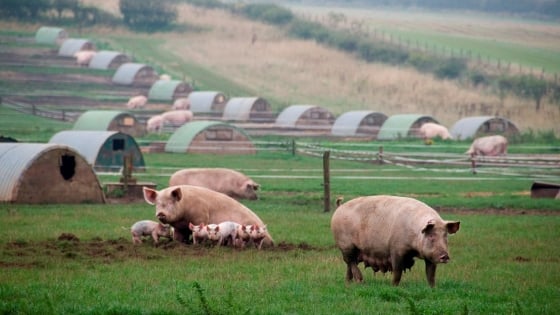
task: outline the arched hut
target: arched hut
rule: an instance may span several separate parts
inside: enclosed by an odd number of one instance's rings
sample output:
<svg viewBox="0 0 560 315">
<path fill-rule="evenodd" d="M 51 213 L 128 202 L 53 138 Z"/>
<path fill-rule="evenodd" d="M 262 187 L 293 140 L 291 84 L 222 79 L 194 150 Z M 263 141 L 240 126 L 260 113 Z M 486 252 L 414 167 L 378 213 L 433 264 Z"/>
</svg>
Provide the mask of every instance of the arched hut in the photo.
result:
<svg viewBox="0 0 560 315">
<path fill-rule="evenodd" d="M 377 136 L 377 140 L 392 140 L 409 137 L 419 137 L 419 129 L 421 125 L 428 122 L 440 123 L 431 116 L 416 114 L 400 114 L 388 117 L 383 124 Z"/>
<path fill-rule="evenodd" d="M 258 97 L 236 97 L 229 99 L 224 108 L 222 119 L 228 121 L 250 121 L 257 122 L 272 120 L 272 113 L 270 109 L 270 104 L 265 99 Z"/>
<path fill-rule="evenodd" d="M 107 69 L 116 69 L 122 65 L 122 64 L 131 62 L 132 58 L 125 54 L 115 51 L 111 51 L 103 50 L 96 53 L 92 58 L 89 64 L 89 68 L 106 70 Z"/>
<path fill-rule="evenodd" d="M 153 83 L 159 80 L 158 73 L 150 66 L 144 64 L 138 63 L 124 63 L 118 67 L 112 78 L 112 82 L 115 84 L 124 85 L 128 85 L 144 87 L 151 87 Z"/>
<path fill-rule="evenodd" d="M 474 117 L 468 117 L 461 119 L 454 124 L 450 131 L 451 135 L 456 139 L 464 139 L 473 138 L 490 135 L 499 134 L 506 136 L 506 137 L 519 134 L 519 130 L 514 123 L 507 119 L 502 117 L 488 116 L 476 116 Z"/>
<path fill-rule="evenodd" d="M 332 135 L 339 136 L 357 136 L 376 137 L 381 127 L 387 118 L 385 114 L 378 112 L 366 110 L 360 110 L 356 111 L 350 111 L 344 113 L 336 119 L 332 127 Z"/>
<path fill-rule="evenodd" d="M 73 128 L 75 130 L 104 131 L 117 131 L 128 134 L 135 137 L 142 136 L 146 133 L 146 126 L 138 121 L 133 115 L 125 111 L 103 110 L 91 110 L 83 113 L 75 122 Z"/>
<path fill-rule="evenodd" d="M 222 113 L 227 102 L 227 97 L 223 93 L 215 91 L 192 91 L 188 96 L 190 103 L 190 108 L 193 113 Z"/>
<path fill-rule="evenodd" d="M 276 119 L 275 124 L 280 127 L 285 127 L 311 129 L 323 129 L 328 128 L 330 129 L 335 119 L 334 115 L 328 110 L 320 106 L 312 105 L 291 105 L 283 110 Z"/>
<path fill-rule="evenodd" d="M 105 201 L 102 188 L 92 168 L 78 152 L 66 146 L 54 144 L 22 143 L 0 143 L 0 197 L 0 202 L 29 204 L 60 203 L 104 203 Z"/>
<path fill-rule="evenodd" d="M 58 54 L 59 56 L 68 57 L 74 57 L 75 52 L 86 50 L 96 50 L 95 46 L 90 40 L 86 39 L 68 38 L 62 44 L 59 49 Z"/>
<path fill-rule="evenodd" d="M 134 138 L 126 134 L 114 131 L 83 131 L 69 130 L 67 131 L 62 131 L 54 135 L 48 142 L 52 143 L 66 145 L 79 152 L 96 171 L 107 171 L 118 172 L 124 165 L 124 160 L 126 156 L 132 157 L 132 164 L 135 170 L 145 170 L 145 165 L 142 153 Z"/>
<path fill-rule="evenodd" d="M 232 125 L 215 121 L 194 121 L 186 124 L 175 131 L 171 136 L 165 146 L 165 152 L 186 153 L 203 153 L 226 154 L 256 154 L 256 149 L 248 134 L 242 129 Z"/>
<path fill-rule="evenodd" d="M 37 31 L 35 35 L 35 39 L 36 43 L 42 44 L 57 45 L 61 45 L 68 37 L 68 33 L 64 29 L 56 27 L 42 26 Z"/>
<path fill-rule="evenodd" d="M 192 90 L 192 87 L 187 83 L 182 81 L 176 80 L 157 80 L 151 87 L 148 94 L 148 99 L 156 101 L 172 101 L 178 98 L 183 98 L 187 97 Z"/>
</svg>

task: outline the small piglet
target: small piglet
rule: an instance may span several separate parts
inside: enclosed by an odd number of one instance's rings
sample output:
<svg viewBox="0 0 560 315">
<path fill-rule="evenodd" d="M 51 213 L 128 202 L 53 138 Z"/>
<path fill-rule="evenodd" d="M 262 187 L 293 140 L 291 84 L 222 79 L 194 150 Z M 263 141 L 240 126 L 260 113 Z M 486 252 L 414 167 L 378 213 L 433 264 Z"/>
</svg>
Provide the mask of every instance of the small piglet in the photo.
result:
<svg viewBox="0 0 560 315">
<path fill-rule="evenodd" d="M 138 244 L 142 243 L 142 236 L 151 236 L 153 240 L 154 244 L 158 244 L 160 236 L 168 238 L 173 240 L 173 229 L 171 226 L 150 220 L 144 220 L 134 223 L 131 227 L 132 241 L 134 244 Z"/>
<path fill-rule="evenodd" d="M 219 224 L 210 224 L 206 226 L 207 231 L 208 233 L 208 237 L 211 241 L 215 242 L 219 245 L 223 246 L 228 245 L 234 246 L 236 242 L 237 236 L 237 232 L 240 224 L 232 221 L 226 221 Z"/>
<path fill-rule="evenodd" d="M 189 223 L 189 228 L 192 232 L 193 244 L 200 244 L 207 240 L 208 238 L 208 233 L 205 225 L 202 223 L 198 225 L 195 225 L 191 223 Z"/>
<path fill-rule="evenodd" d="M 251 233 L 252 225 L 239 225 L 237 229 L 237 238 L 235 246 L 240 248 L 244 248 L 248 242 L 249 243 L 251 240 Z"/>
<path fill-rule="evenodd" d="M 256 225 L 251 226 L 251 238 L 256 248 L 260 250 L 262 247 L 263 242 L 265 238 L 268 234 L 267 227 L 266 225 L 260 226 L 258 224 L 254 224 Z"/>
</svg>

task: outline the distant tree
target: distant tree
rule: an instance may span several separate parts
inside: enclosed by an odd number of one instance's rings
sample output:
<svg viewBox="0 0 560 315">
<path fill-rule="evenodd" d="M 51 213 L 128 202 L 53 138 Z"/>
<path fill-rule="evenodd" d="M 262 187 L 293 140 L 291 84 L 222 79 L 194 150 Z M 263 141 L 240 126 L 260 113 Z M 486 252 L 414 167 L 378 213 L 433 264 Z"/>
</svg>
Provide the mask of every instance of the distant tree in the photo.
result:
<svg viewBox="0 0 560 315">
<path fill-rule="evenodd" d="M 163 30 L 168 28 L 175 23 L 177 16 L 177 11 L 170 1 L 160 0 L 120 0 L 119 6 L 125 25 L 132 29 L 140 31 L 146 31 L 150 32 Z"/>
<path fill-rule="evenodd" d="M 535 102 L 535 107 L 536 111 L 540 111 L 541 102 L 542 98 L 546 95 L 547 89 L 547 82 L 530 75 L 525 75 L 516 79 L 516 93 L 521 96 L 532 98 Z"/>
</svg>

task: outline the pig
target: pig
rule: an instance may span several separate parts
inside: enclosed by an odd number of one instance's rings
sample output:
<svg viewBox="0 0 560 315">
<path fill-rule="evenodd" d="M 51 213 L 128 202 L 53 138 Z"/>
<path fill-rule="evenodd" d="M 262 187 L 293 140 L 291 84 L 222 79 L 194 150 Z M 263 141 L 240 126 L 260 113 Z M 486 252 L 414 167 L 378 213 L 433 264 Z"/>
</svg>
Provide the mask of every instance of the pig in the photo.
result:
<svg viewBox="0 0 560 315">
<path fill-rule="evenodd" d="M 474 140 L 469 149 L 469 150 L 464 153 L 474 156 L 478 155 L 487 156 L 495 156 L 506 155 L 507 153 L 508 140 L 504 137 L 500 135 L 494 135 L 492 136 L 487 136 L 478 138 Z"/>
<path fill-rule="evenodd" d="M 134 244 L 138 244 L 142 243 L 142 236 L 151 236 L 153 240 L 154 244 L 158 244 L 160 236 L 165 237 L 171 239 L 173 238 L 173 229 L 171 226 L 150 220 L 144 220 L 134 223 L 131 227 L 132 241 Z"/>
<path fill-rule="evenodd" d="M 436 137 L 439 137 L 444 140 L 447 139 L 451 139 L 452 137 L 451 135 L 446 127 L 435 123 L 427 122 L 429 123 L 424 123 L 420 128 L 419 133 L 422 138 L 426 141 Z"/>
<path fill-rule="evenodd" d="M 167 74 L 162 74 L 159 76 L 159 80 L 165 81 L 169 81 L 171 80 L 171 76 Z"/>
<path fill-rule="evenodd" d="M 264 225 L 263 221 L 251 210 L 236 200 L 228 196 L 203 187 L 188 185 L 181 185 L 177 186 L 173 186 L 157 191 L 148 187 L 143 187 L 143 193 L 145 201 L 149 204 L 155 205 L 156 211 L 156 216 L 163 224 L 169 224 L 174 227 L 174 239 L 178 241 L 184 242 L 188 241 L 191 234 L 189 227 L 189 223 L 196 225 L 201 223 L 208 224 L 212 222 L 217 222 L 232 221 L 241 224 L 255 224 Z M 274 246 L 274 241 L 267 231 L 264 242 L 268 246 Z"/>
<path fill-rule="evenodd" d="M 251 243 L 251 235 L 252 225 L 246 225 L 240 224 L 238 227 L 237 234 L 237 238 L 235 246 L 240 248 L 244 248 L 250 241 Z"/>
<path fill-rule="evenodd" d="M 230 245 L 231 246 L 235 246 L 237 239 L 237 233 L 238 229 L 241 225 L 235 222 L 231 221 L 227 221 L 217 224 L 210 224 L 206 226 L 207 231 L 208 235 L 208 239 L 222 246 Z"/>
<path fill-rule="evenodd" d="M 146 123 L 146 130 L 149 132 L 161 132 L 163 125 L 163 117 L 160 115 L 155 115 L 148 119 L 148 121 Z"/>
<path fill-rule="evenodd" d="M 91 51 L 88 50 L 84 51 L 79 51 L 73 54 L 76 59 L 76 64 L 80 66 L 88 66 L 91 60 L 95 55 L 97 51 Z"/>
<path fill-rule="evenodd" d="M 435 286 L 436 265 L 440 263 L 447 263 L 450 259 L 448 248 L 447 235 L 456 233 L 459 229 L 460 221 L 444 221 L 437 212 L 427 205 L 413 198 L 384 195 L 359 197 L 346 202 L 336 209 L 331 219 L 331 229 L 336 245 L 340 250 L 347 266 L 346 281 L 362 282 L 363 278 L 357 264 L 364 261 L 365 267 L 371 267 L 374 272 L 380 271 L 384 273 L 391 270 L 393 274 L 392 284 L 397 287 L 401 281 L 402 272 L 412 267 L 414 263 L 414 256 L 424 260 L 427 280 L 431 287 Z"/>
<path fill-rule="evenodd" d="M 192 112 L 188 110 L 171 110 L 173 111 L 168 111 L 161 114 L 163 118 L 164 122 L 174 126 L 180 126 L 192 120 L 193 116 Z"/>
<path fill-rule="evenodd" d="M 256 224 L 251 227 L 251 239 L 253 243 L 259 251 L 262 247 L 263 242 L 267 234 L 267 229 L 266 225 L 262 226 L 260 226 Z"/>
<path fill-rule="evenodd" d="M 242 199 L 257 200 L 258 198 L 257 192 L 260 185 L 245 175 L 235 170 L 224 168 L 188 168 L 177 171 L 170 177 L 169 186 L 180 185 L 191 185 L 204 187 L 227 195 L 238 200 Z"/>
<path fill-rule="evenodd" d="M 193 244 L 201 244 L 208 239 L 208 234 L 207 229 L 204 223 L 201 223 L 197 225 L 193 225 L 190 221 L 189 223 L 189 228 L 192 232 L 192 236 Z"/>
<path fill-rule="evenodd" d="M 138 96 L 131 97 L 127 103 L 127 108 L 130 109 L 143 108 L 147 103 L 147 97 L 143 95 L 136 95 Z"/>
<path fill-rule="evenodd" d="M 190 110 L 190 100 L 187 98 L 177 98 L 174 102 L 172 108 L 174 110 Z"/>
</svg>

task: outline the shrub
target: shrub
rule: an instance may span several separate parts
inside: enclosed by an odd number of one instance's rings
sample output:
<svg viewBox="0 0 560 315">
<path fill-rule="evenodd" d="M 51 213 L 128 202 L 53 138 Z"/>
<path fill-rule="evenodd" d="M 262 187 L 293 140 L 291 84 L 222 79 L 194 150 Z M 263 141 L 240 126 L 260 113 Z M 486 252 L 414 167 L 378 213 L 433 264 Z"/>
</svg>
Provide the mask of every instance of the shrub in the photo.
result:
<svg viewBox="0 0 560 315">
<path fill-rule="evenodd" d="M 146 31 L 150 32 L 159 31 L 169 28 L 176 21 L 177 15 L 176 8 L 171 6 L 171 5 L 168 1 L 160 0 L 120 0 L 119 7 L 123 17 L 125 25 L 134 30 L 141 31 Z"/>
<path fill-rule="evenodd" d="M 260 20 L 267 23 L 271 24 L 280 25 L 285 25 L 291 22 L 294 16 L 290 10 L 283 8 L 273 4 L 252 4 L 242 7 L 242 13 L 248 17 L 254 19 Z"/>
<path fill-rule="evenodd" d="M 454 79 L 460 77 L 462 73 L 466 70 L 467 66 L 464 60 L 457 58 L 450 58 L 452 59 L 447 59 L 443 62 L 436 68 L 434 72 L 437 77 L 443 79 Z"/>
</svg>

